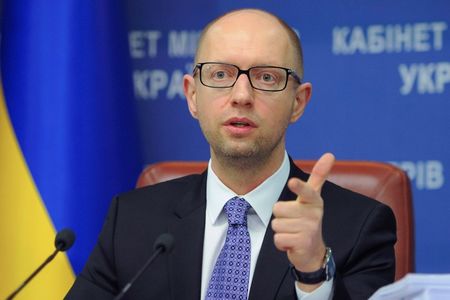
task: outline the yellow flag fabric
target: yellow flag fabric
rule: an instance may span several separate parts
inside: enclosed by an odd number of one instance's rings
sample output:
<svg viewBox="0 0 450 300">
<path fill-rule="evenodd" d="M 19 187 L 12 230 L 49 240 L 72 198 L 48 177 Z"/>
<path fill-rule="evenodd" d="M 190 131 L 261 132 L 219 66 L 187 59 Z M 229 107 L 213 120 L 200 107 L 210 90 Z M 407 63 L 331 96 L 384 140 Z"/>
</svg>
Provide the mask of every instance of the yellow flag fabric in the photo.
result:
<svg viewBox="0 0 450 300">
<path fill-rule="evenodd" d="M 0 87 L 0 298 L 4 299 L 18 287 L 54 250 L 54 240 L 56 232 L 30 173 L 23 155 L 17 141 L 14 130 L 9 119 L 8 112 L 2 92 Z M 44 269 L 28 286 L 23 289 L 16 299 L 62 299 L 74 280 L 74 274 L 65 253 L 59 253 L 53 262 Z"/>
</svg>

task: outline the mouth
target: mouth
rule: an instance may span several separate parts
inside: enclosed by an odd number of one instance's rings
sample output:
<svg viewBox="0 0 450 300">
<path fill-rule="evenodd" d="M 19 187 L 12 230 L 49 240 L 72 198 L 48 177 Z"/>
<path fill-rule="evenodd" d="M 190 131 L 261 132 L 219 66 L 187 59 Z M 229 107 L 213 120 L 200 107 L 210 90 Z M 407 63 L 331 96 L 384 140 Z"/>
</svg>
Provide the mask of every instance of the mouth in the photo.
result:
<svg viewBox="0 0 450 300">
<path fill-rule="evenodd" d="M 241 138 L 249 135 L 252 134 L 257 126 L 252 120 L 245 118 L 231 118 L 224 123 L 227 132 L 232 136 L 239 138 Z"/>
<path fill-rule="evenodd" d="M 231 126 L 239 128 L 250 127 L 257 127 L 255 123 L 252 121 L 246 118 L 232 118 L 225 122 L 226 127 L 227 126 Z"/>
<path fill-rule="evenodd" d="M 232 122 L 231 125 L 237 127 L 244 127 L 249 126 L 249 124 L 245 122 Z"/>
</svg>

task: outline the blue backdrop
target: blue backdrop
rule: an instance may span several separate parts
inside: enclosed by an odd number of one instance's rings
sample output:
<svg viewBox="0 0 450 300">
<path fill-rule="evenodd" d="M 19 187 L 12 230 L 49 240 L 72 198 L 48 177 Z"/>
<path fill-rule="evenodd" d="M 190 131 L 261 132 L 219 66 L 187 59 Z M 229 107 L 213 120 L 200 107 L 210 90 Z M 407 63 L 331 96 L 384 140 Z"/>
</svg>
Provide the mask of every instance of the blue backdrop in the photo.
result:
<svg viewBox="0 0 450 300">
<path fill-rule="evenodd" d="M 68 254 L 75 273 L 80 271 L 93 247 L 104 220 L 109 203 L 115 194 L 133 188 L 142 165 L 139 143 L 138 126 L 133 96 L 124 8 L 121 0 L 96 1 L 86 0 L 49 1 L 43 0 L 0 1 L 2 11 L 0 60 L 1 76 L 7 108 L 20 149 L 49 218 L 56 231 L 66 227 L 72 228 L 77 234 L 77 242 Z M 43 222 L 35 215 L 29 220 L 16 220 L 24 224 Z M 26 242 L 29 237 L 15 232 L 17 241 L 24 238 Z M 18 267 L 1 272 L 17 274 Z M 11 207 L 19 205 L 20 201 L 12 201 L 7 203 Z M 9 201 L 1 194 L 0 201 Z M 15 259 L 20 262 L 20 257 L 17 253 Z M 12 226 L 4 231 L 17 229 Z M 4 241 L 13 245 L 16 241 Z M 40 240 L 45 244 L 45 235 Z M 52 231 L 50 240 L 55 239 Z M 0 186 L 8 183 L 0 182 Z"/>
<path fill-rule="evenodd" d="M 142 145 L 147 163 L 165 160 L 208 160 L 209 149 L 195 120 L 190 117 L 182 92 L 182 75 L 192 70 L 193 55 L 199 32 L 211 19 L 231 9 L 246 7 L 263 8 L 280 16 L 298 31 L 303 43 L 305 59 L 305 80 L 313 83 L 313 97 L 302 120 L 288 130 L 288 151 L 295 159 L 317 159 L 323 152 L 331 151 L 340 159 L 374 160 L 395 163 L 407 171 L 413 186 L 416 231 L 416 266 L 418 272 L 450 272 L 450 260 L 443 259 L 450 246 L 447 232 L 450 227 L 450 191 L 448 181 L 450 112 L 450 2 L 446 0 L 421 1 L 417 0 L 375 1 L 344 0 L 338 1 L 301 1 L 297 0 L 277 1 L 185 1 L 169 0 L 156 2 L 134 0 L 127 3 L 129 52 L 133 67 L 132 74 L 135 98 L 139 109 Z"/>
</svg>

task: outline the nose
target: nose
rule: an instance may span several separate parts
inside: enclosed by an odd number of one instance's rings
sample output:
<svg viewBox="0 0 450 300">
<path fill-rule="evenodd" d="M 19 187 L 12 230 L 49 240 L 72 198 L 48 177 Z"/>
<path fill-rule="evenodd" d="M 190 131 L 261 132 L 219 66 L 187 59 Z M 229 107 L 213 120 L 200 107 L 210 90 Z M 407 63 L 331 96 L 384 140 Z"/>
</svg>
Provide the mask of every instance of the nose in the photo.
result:
<svg viewBox="0 0 450 300">
<path fill-rule="evenodd" d="M 247 74 L 240 74 L 240 75 L 232 88 L 231 99 L 232 103 L 235 105 L 239 105 L 248 106 L 253 104 L 254 98 L 254 91 L 252 87 L 248 77 Z"/>
</svg>

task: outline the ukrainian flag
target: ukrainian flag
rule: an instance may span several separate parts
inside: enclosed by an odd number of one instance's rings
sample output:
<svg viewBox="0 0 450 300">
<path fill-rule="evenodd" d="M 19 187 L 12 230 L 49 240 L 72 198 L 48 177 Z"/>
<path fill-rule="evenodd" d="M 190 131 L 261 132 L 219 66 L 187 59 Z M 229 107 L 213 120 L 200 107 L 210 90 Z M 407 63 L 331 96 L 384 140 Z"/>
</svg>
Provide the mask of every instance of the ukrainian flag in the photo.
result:
<svg viewBox="0 0 450 300">
<path fill-rule="evenodd" d="M 62 299 L 85 262 L 94 245 L 113 195 L 133 187 L 141 167 L 141 161 L 129 63 L 123 0 L 32 0 L 5 0 L 2 9 L 1 74 L 2 84 L 0 100 L 0 298 L 6 298 L 54 249 L 53 243 L 56 232 L 66 227 L 72 228 L 78 237 L 69 253 L 60 254 L 15 299 Z"/>
</svg>

